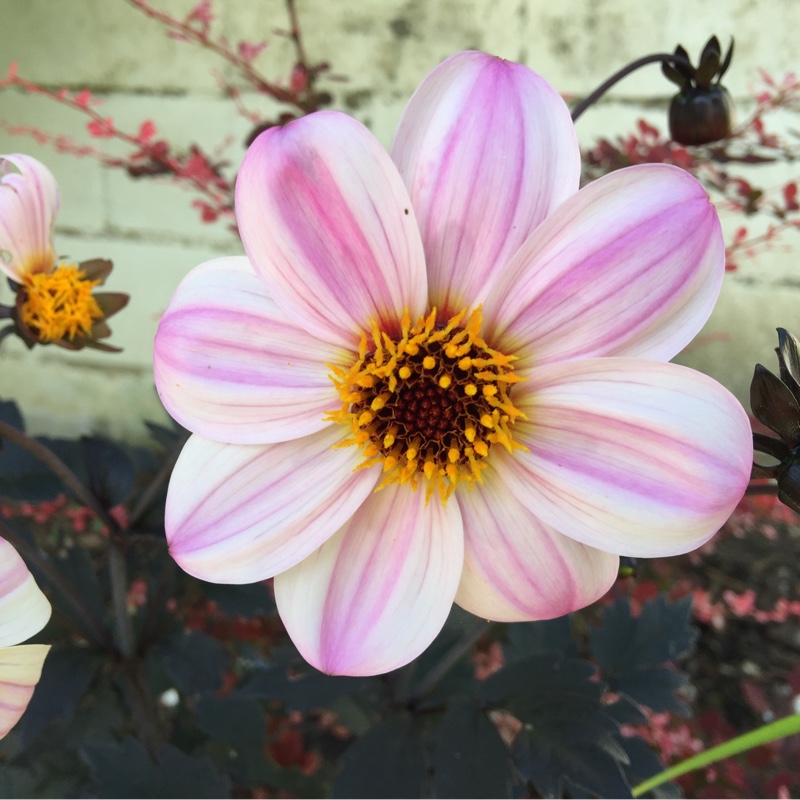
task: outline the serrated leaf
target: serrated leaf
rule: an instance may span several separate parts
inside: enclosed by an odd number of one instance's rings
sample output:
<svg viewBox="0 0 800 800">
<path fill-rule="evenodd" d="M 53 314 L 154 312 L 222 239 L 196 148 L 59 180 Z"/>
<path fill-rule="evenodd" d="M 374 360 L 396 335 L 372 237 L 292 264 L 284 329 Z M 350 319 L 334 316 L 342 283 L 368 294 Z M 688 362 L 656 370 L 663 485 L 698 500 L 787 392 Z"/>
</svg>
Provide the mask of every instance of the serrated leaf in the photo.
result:
<svg viewBox="0 0 800 800">
<path fill-rule="evenodd" d="M 434 796 L 442 798 L 459 797 L 463 798 L 512 797 L 514 779 L 509 751 L 496 729 L 482 710 L 467 701 L 452 706 L 441 721 L 434 750 Z"/>
<path fill-rule="evenodd" d="M 691 625 L 691 595 L 669 604 L 666 595 L 662 594 L 645 604 L 640 615 L 633 618 L 629 602 L 622 598 L 605 610 L 602 627 L 591 632 L 592 652 L 606 678 L 644 667 L 660 665 L 691 653 L 698 634 L 696 629 Z"/>
<path fill-rule="evenodd" d="M 621 695 L 616 701 L 605 707 L 606 712 L 620 725 L 640 725 L 647 723 L 647 717 L 643 712 L 640 706 L 631 698 L 625 695 Z"/>
<path fill-rule="evenodd" d="M 624 771 L 631 786 L 635 786 L 661 772 L 665 768 L 661 761 L 657 752 L 645 740 L 638 736 L 622 737 L 621 743 L 629 757 L 629 764 L 623 766 Z M 676 784 L 671 782 L 660 785 L 655 791 L 644 795 L 667 798 L 678 798 L 682 796 L 680 789 Z"/>
<path fill-rule="evenodd" d="M 64 485 L 40 460 L 21 447 L 4 438 L 3 446 L 0 450 L 0 497 L 36 503 L 53 499 L 66 490 Z M 85 473 L 77 442 L 73 441 L 37 438 L 39 442 L 50 449 L 82 479 Z M 0 404 L 0 420 L 23 432 L 25 429 L 23 420 L 18 408 L 13 402 L 3 400 Z"/>
<path fill-rule="evenodd" d="M 80 440 L 86 464 L 90 490 L 104 508 L 108 509 L 125 501 L 132 491 L 135 480 L 135 469 L 131 459 L 122 447 L 103 437 L 84 437 Z"/>
<path fill-rule="evenodd" d="M 423 797 L 427 780 L 424 749 L 418 730 L 409 714 L 399 713 L 381 722 L 351 744 L 340 759 L 341 770 L 334 781 L 332 797 L 375 798 L 410 797 Z"/>
<path fill-rule="evenodd" d="M 262 752 L 265 738 L 266 722 L 265 716 L 258 702 L 251 697 L 234 693 L 222 697 L 211 695 L 204 695 L 197 699 L 194 706 L 198 727 L 211 738 L 240 750 L 257 750 Z"/>
<path fill-rule="evenodd" d="M 513 623 L 508 626 L 507 645 L 505 649 L 506 661 L 509 664 L 530 656 L 554 652 L 570 658 L 577 657 L 578 653 L 577 645 L 572 635 L 570 616 L 565 616 L 552 620 L 529 622 Z"/>
<path fill-rule="evenodd" d="M 565 692 L 582 694 L 594 699 L 599 699 L 603 688 L 601 684 L 590 681 L 596 671 L 593 666 L 582 660 L 566 658 L 557 653 L 547 653 L 522 659 L 506 666 L 479 684 L 478 691 L 479 697 L 486 703 L 493 705 L 501 705 L 508 702 L 509 698 L 524 696 L 531 694 L 550 694 L 558 692 Z"/>
<path fill-rule="evenodd" d="M 200 631 L 179 631 L 158 644 L 157 653 L 170 677 L 174 680 L 177 688 L 183 693 L 189 695 L 215 691 L 222 686 L 224 670 L 228 668 L 230 660 L 228 655 L 220 643 Z"/>
<path fill-rule="evenodd" d="M 88 690 L 96 671 L 102 663 L 93 652 L 76 648 L 54 649 L 50 651 L 45 661 L 41 677 L 26 711 L 16 728 L 25 746 L 29 745 L 50 723 L 57 720 L 63 724 L 69 721 L 75 713 L 79 703 Z"/>
<path fill-rule="evenodd" d="M 517 768 L 522 776 L 536 787 L 543 797 L 564 797 L 566 787 L 570 787 L 570 796 L 631 797 L 631 788 L 622 770 L 628 758 L 622 746 L 615 742 L 615 752 L 609 752 L 608 739 L 595 739 L 591 731 L 581 736 L 578 717 L 573 720 L 574 730 L 572 736 L 548 735 L 546 728 L 546 718 L 541 719 L 542 726 L 538 728 L 534 725 L 526 726 L 515 739 L 512 751 Z"/>
<path fill-rule="evenodd" d="M 472 632 L 486 624 L 454 604 L 445 625 L 430 646 L 410 665 L 408 671 L 402 675 L 412 686 L 424 681 L 432 671 L 437 671 L 443 658 L 466 637 L 471 637 Z M 440 676 L 433 687 L 421 699 L 424 705 L 436 705 L 442 703 L 449 703 L 456 696 L 470 696 L 474 694 L 474 678 L 475 670 L 467 651 L 445 674 Z M 410 692 L 412 697 L 417 697 L 417 689 L 413 688 Z"/>
<path fill-rule="evenodd" d="M 331 676 L 320 672 L 299 659 L 296 649 L 289 647 L 285 649 L 277 648 L 273 653 L 274 663 L 265 668 L 254 671 L 240 686 L 239 693 L 267 700 L 280 700 L 288 710 L 306 712 L 317 708 L 330 706 L 336 699 L 344 695 L 361 695 L 380 692 L 380 682 L 374 677 L 353 677 Z"/>
<path fill-rule="evenodd" d="M 258 614 L 272 614 L 276 609 L 273 597 L 268 587 L 262 583 L 238 585 L 215 584 L 199 581 L 205 596 L 216 604 L 221 612 L 229 616 L 237 616 L 250 618 Z"/>
<path fill-rule="evenodd" d="M 112 798 L 206 798 L 227 797 L 229 788 L 227 779 L 219 773 L 209 756 L 192 757 L 168 744 L 162 747 L 157 754 L 157 762 L 152 761 L 143 745 L 130 738 L 118 743 L 87 743 L 81 749 L 82 757 L 89 767 L 93 777 L 97 796 Z"/>
<path fill-rule="evenodd" d="M 690 709 L 676 697 L 676 693 L 687 685 L 688 677 L 684 674 L 675 670 L 664 667 L 649 667 L 624 673 L 617 679 L 612 687 L 613 691 L 621 692 L 631 698 L 639 704 L 646 706 L 655 712 L 662 712 L 671 711 L 685 716 L 689 714 Z"/>
<path fill-rule="evenodd" d="M 645 604 L 638 618 L 632 615 L 629 602 L 623 599 L 606 609 L 602 627 L 591 632 L 592 651 L 601 671 L 611 690 L 623 692 L 641 705 L 655 709 L 686 710 L 684 705 L 673 695 L 686 681 L 682 673 L 662 667 L 691 652 L 698 632 L 691 624 L 691 596 L 669 604 L 666 595 L 662 594 Z"/>
</svg>

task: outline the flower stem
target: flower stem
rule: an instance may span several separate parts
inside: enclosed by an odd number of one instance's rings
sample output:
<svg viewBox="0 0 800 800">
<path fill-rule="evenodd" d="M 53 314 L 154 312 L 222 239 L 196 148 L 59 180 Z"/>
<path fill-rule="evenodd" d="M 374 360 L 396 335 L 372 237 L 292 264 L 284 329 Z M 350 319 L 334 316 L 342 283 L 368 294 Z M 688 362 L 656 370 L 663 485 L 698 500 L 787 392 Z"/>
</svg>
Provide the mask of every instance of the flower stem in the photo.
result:
<svg viewBox="0 0 800 800">
<path fill-rule="evenodd" d="M 642 57 L 632 62 L 615 73 L 575 106 L 571 113 L 573 122 L 577 121 L 583 112 L 592 105 L 613 86 L 628 75 L 642 67 L 652 63 L 684 64 L 691 66 L 690 62 L 685 58 L 670 53 L 659 53 Z"/>
<path fill-rule="evenodd" d="M 81 481 L 75 474 L 59 457 L 43 444 L 16 428 L 0 420 L 0 439 L 5 438 L 28 452 L 50 469 L 64 484 L 81 504 L 91 509 L 103 522 L 113 534 L 119 531 L 119 526 L 112 516 L 108 514 L 91 491 Z"/>
<path fill-rule="evenodd" d="M 128 519 L 128 527 L 132 528 L 149 508 L 155 497 L 163 485 L 169 478 L 179 455 L 189 436 L 188 432 L 180 436 L 169 456 L 164 460 L 159 469 L 150 482 L 143 490 L 129 512 Z"/>
<path fill-rule="evenodd" d="M 127 660 L 131 657 L 134 651 L 134 637 L 131 619 L 128 613 L 127 600 L 128 587 L 127 574 L 127 567 L 122 549 L 111 537 L 108 552 L 109 577 L 114 615 L 117 646 L 123 658 Z"/>
<path fill-rule="evenodd" d="M 433 689 L 436 685 L 477 642 L 486 632 L 492 624 L 479 618 L 464 634 L 444 655 L 439 662 L 419 683 L 414 691 L 409 695 L 408 704 L 414 705 Z"/>
</svg>

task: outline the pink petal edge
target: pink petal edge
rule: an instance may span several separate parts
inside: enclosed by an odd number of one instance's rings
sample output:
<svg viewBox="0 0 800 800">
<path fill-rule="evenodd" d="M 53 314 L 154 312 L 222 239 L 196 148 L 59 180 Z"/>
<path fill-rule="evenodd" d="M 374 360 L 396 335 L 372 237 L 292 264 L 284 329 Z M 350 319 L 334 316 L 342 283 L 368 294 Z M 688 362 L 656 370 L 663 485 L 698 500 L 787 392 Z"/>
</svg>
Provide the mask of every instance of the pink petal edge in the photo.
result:
<svg viewBox="0 0 800 800">
<path fill-rule="evenodd" d="M 325 412 L 338 407 L 340 401 L 329 376 L 329 364 L 350 364 L 356 355 L 316 339 L 286 318 L 269 296 L 245 257 L 226 257 L 207 262 L 193 269 L 181 282 L 161 320 L 154 346 L 154 374 L 159 395 L 168 412 L 181 424 L 204 437 L 218 441 L 249 444 L 283 441 L 308 435 L 326 427 Z"/>
<path fill-rule="evenodd" d="M 529 451 L 491 453 L 493 465 L 514 496 L 532 512 L 561 533 L 603 551 L 638 557 L 675 555 L 695 549 L 709 539 L 732 513 L 748 484 L 752 460 L 752 441 L 749 419 L 740 404 L 724 387 L 702 374 L 678 365 L 624 358 L 604 358 L 539 367 L 528 381 L 515 385 L 514 403 L 529 419 L 516 425 L 514 438 Z"/>
<path fill-rule="evenodd" d="M 51 271 L 55 265 L 55 253 L 52 241 L 54 221 L 60 205 L 60 194 L 54 177 L 48 168 L 32 157 L 20 154 L 0 155 L 0 270 L 17 283 L 21 283 L 25 273 Z M 19 172 L 11 172 L 8 165 L 13 165 Z"/>
<path fill-rule="evenodd" d="M 381 468 L 357 469 L 364 455 L 357 447 L 337 447 L 350 432 L 342 426 L 332 425 L 320 432 L 286 442 L 262 445 L 222 444 L 194 436 L 189 439 L 176 464 L 167 495 L 165 526 L 171 555 L 187 573 L 211 582 L 240 584 L 264 580 L 297 564 L 320 546 L 351 517 L 374 488 Z"/>
<path fill-rule="evenodd" d="M 27 708 L 36 686 L 40 679 L 44 662 L 50 649 L 50 645 L 20 645 L 15 647 L 0 648 L 0 740 L 4 737 L 17 723 Z"/>
<path fill-rule="evenodd" d="M 9 542 L 0 537 L 0 648 L 4 648 L 24 641 L 40 631 L 47 623 L 51 614 L 51 607 L 46 597 L 36 583 L 26 564 Z"/>
<path fill-rule="evenodd" d="M 422 245 L 408 194 L 388 154 L 361 123 L 337 111 L 318 112 L 262 133 L 249 148 L 236 181 L 236 216 L 245 249 L 270 294 L 285 315 L 321 341 L 356 349 L 362 331 L 371 329 L 373 319 L 392 337 L 400 333 L 399 323 L 406 307 L 413 318 L 425 312 L 427 297 L 427 282 Z"/>
<path fill-rule="evenodd" d="M 428 268 L 431 304 L 437 306 L 444 317 L 481 303 L 493 278 L 535 228 L 567 198 L 578 190 L 580 155 L 574 127 L 564 100 L 543 78 L 525 66 L 478 52 L 462 52 L 448 58 L 428 75 L 411 98 L 401 120 L 390 152 L 407 186 L 420 225 Z"/>
<path fill-rule="evenodd" d="M 463 563 L 463 542 L 461 517 L 457 503 L 451 501 L 444 506 L 434 498 L 426 504 L 424 491 L 411 491 L 407 485 L 391 485 L 369 496 L 350 521 L 319 549 L 294 568 L 277 576 L 274 584 L 277 607 L 290 636 L 304 658 L 315 667 L 329 674 L 358 676 L 385 673 L 410 662 L 428 646 L 441 629 L 451 608 Z"/>
<path fill-rule="evenodd" d="M 616 171 L 586 186 L 548 218 L 525 243 L 494 285 L 484 305 L 485 335 L 494 347 L 519 356 L 518 371 L 558 361 L 606 356 L 623 356 L 669 360 L 691 341 L 709 317 L 721 287 L 725 266 L 724 243 L 717 214 L 701 184 L 685 171 L 668 165 L 641 165 Z"/>
<path fill-rule="evenodd" d="M 619 557 L 588 546 L 559 533 L 544 523 L 520 503 L 494 470 L 490 468 L 483 473 L 483 481 L 471 491 L 458 491 L 457 495 L 464 523 L 464 569 L 455 601 L 464 609 L 482 618 L 506 622 L 550 619 L 562 616 L 593 603 L 606 593 L 618 576 Z"/>
</svg>

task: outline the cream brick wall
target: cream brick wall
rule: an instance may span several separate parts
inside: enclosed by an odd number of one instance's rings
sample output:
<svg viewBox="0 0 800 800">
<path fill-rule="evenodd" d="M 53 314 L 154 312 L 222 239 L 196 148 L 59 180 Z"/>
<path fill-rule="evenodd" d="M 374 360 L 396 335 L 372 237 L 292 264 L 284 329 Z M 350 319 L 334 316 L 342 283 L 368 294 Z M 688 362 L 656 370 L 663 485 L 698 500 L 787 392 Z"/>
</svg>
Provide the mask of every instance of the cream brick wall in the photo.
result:
<svg viewBox="0 0 800 800">
<path fill-rule="evenodd" d="M 338 107 L 362 119 L 387 146 L 406 100 L 424 75 L 443 58 L 459 49 L 478 48 L 531 65 L 566 95 L 583 95 L 614 70 L 640 55 L 685 45 L 694 59 L 711 32 L 724 41 L 736 36 L 736 55 L 727 86 L 742 101 L 760 66 L 777 75 L 796 68 L 796 33 L 800 28 L 800 3 L 789 0 L 678 0 L 644 3 L 637 0 L 385 0 L 297 0 L 306 47 L 311 59 L 328 61 L 347 82 L 328 82 Z M 62 155 L 0 130 L 0 153 L 24 151 L 46 162 L 57 176 L 64 197 L 56 231 L 58 252 L 76 259 L 109 257 L 116 267 L 108 288 L 131 293 L 131 305 L 113 320 L 114 342 L 126 349 L 119 357 L 67 353 L 51 347 L 28 352 L 15 339 L 0 346 L 0 397 L 16 399 L 23 406 L 33 431 L 63 434 L 98 431 L 140 440 L 145 435 L 142 419 L 165 420 L 152 384 L 151 350 L 158 317 L 182 276 L 195 264 L 223 253 L 241 253 L 239 242 L 221 225 L 203 225 L 190 205 L 192 195 L 162 181 L 134 181 L 91 160 Z M 121 0 L 0 0 L 1 69 L 16 60 L 22 75 L 51 87 L 88 88 L 105 100 L 103 111 L 123 127 L 134 128 L 147 117 L 156 121 L 160 133 L 179 146 L 196 142 L 209 149 L 232 137 L 224 156 L 236 164 L 243 154 L 242 141 L 249 127 L 220 94 L 211 70 L 236 83 L 232 69 L 211 54 L 167 38 L 159 26 Z M 771 365 L 776 325 L 799 330 L 800 270 L 797 253 L 776 252 L 750 263 L 739 273 L 727 276 L 720 303 L 702 339 L 679 358 L 717 377 L 744 399 L 756 359 Z M 599 136 L 629 131 L 640 115 L 664 129 L 664 108 L 671 88 L 651 66 L 620 84 L 603 104 L 592 109 L 578 123 L 578 135 L 586 145 Z M 215 0 L 220 30 L 232 41 L 269 39 L 270 46 L 256 63 L 266 75 L 279 77 L 291 64 L 291 47 L 273 31 L 288 26 L 281 0 Z M 82 117 L 45 99 L 7 90 L 0 93 L 0 119 L 15 124 L 28 124 L 88 141 Z M 151 0 L 154 5 L 180 17 L 195 3 L 182 0 Z M 768 185 L 779 185 L 790 176 L 774 169 Z M 117 144 L 92 139 L 92 143 L 118 153 Z M 249 104 L 265 109 L 263 98 L 247 97 Z M 3 286 L 0 301 L 9 300 Z"/>
</svg>

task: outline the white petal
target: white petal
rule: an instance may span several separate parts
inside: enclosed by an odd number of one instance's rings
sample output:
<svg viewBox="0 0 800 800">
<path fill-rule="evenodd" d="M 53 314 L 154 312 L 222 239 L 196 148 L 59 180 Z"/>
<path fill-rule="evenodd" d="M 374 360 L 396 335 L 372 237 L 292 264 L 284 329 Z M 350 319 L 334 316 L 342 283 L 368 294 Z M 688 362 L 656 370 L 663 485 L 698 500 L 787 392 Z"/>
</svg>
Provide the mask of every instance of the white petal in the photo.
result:
<svg viewBox="0 0 800 800">
<path fill-rule="evenodd" d="M 26 273 L 49 271 L 55 266 L 55 254 L 52 242 L 52 234 L 55 217 L 60 204 L 60 195 L 55 179 L 49 169 L 32 157 L 18 154 L 0 156 L 0 270 L 19 283 Z M 10 171 L 11 164 L 20 172 Z"/>
<path fill-rule="evenodd" d="M 25 641 L 43 628 L 50 618 L 51 610 L 49 602 L 36 583 L 23 560 L 10 543 L 0 537 L 0 647 L 5 647 Z"/>
<path fill-rule="evenodd" d="M 619 556 L 601 551 L 562 535 L 541 521 L 518 501 L 496 472 L 490 468 L 483 472 L 483 482 L 470 491 L 457 491 L 462 514 L 465 542 L 464 569 L 455 602 L 479 617 L 505 622 L 550 619 L 564 615 L 593 603 L 605 594 L 618 576 Z"/>
<path fill-rule="evenodd" d="M 705 375 L 673 364 L 626 358 L 604 358 L 538 367 L 529 380 L 514 386 L 514 403 L 529 419 L 517 423 L 514 438 L 528 450 L 509 455 L 503 451 L 491 454 L 492 463 L 517 499 L 545 522 L 562 533 L 604 551 L 639 557 L 678 555 L 702 545 L 721 527 L 742 497 L 749 480 L 752 461 L 752 436 L 748 417 L 736 399 L 726 389 Z"/>
<path fill-rule="evenodd" d="M 277 576 L 274 583 L 277 606 L 289 634 L 305 660 L 324 672 L 339 675 L 368 675 L 384 673 L 410 662 L 429 645 L 442 628 L 452 605 L 463 563 L 463 538 L 460 511 L 452 498 L 445 507 L 434 497 L 426 504 L 424 491 L 412 491 L 408 486 L 393 484 L 371 495 L 346 525 L 314 553 L 292 569 Z"/>
<path fill-rule="evenodd" d="M 19 720 L 27 707 L 39 680 L 45 659 L 50 649 L 50 645 L 21 645 L 16 647 L 0 648 L 0 738 L 4 737 Z"/>
<path fill-rule="evenodd" d="M 167 497 L 165 524 L 171 554 L 185 571 L 202 579 L 219 583 L 248 583 L 268 578 L 298 563 L 327 540 L 354 513 L 375 486 L 381 467 L 357 470 L 364 457 L 357 447 L 336 447 L 350 432 L 341 425 L 332 425 L 319 433 L 282 443 L 251 446 L 216 443 L 194 435 L 183 449 L 173 472 Z"/>
<path fill-rule="evenodd" d="M 298 119 L 283 127 L 274 127 L 261 134 L 249 148 L 236 182 L 236 215 L 245 250 L 274 300 L 289 318 L 322 341 L 357 349 L 362 330 L 371 330 L 373 320 L 392 337 L 400 334 L 400 322 L 406 307 L 413 320 L 426 310 L 427 282 L 422 244 L 408 194 L 388 154 L 362 124 L 340 112 L 322 111 Z"/>
<path fill-rule="evenodd" d="M 329 425 L 323 415 L 341 404 L 329 376 L 329 364 L 350 366 L 356 355 L 316 339 L 288 319 L 275 304 L 245 257 L 228 257 L 209 261 L 192 270 L 180 284 L 160 322 L 154 349 L 154 373 L 160 398 L 171 415 L 181 424 L 204 437 L 218 441 L 252 444 L 282 441 L 311 434 Z"/>
</svg>

